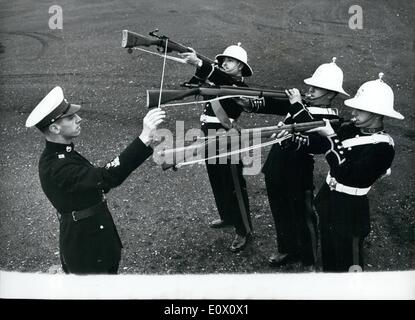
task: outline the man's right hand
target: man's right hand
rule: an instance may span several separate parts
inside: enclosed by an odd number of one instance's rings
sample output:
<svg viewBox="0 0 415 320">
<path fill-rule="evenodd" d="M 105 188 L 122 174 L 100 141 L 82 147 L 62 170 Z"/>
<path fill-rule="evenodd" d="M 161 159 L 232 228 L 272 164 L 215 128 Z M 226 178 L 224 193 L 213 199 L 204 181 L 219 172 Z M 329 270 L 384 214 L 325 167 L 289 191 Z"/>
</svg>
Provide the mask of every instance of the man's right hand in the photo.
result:
<svg viewBox="0 0 415 320">
<path fill-rule="evenodd" d="M 291 104 L 297 103 L 297 102 L 301 103 L 302 99 L 301 94 L 299 90 L 295 88 L 290 89 L 284 91 L 287 95 Z"/>
<path fill-rule="evenodd" d="M 150 110 L 144 118 L 143 121 L 143 129 L 139 137 L 142 141 L 144 144 L 148 146 L 153 140 L 155 131 L 156 131 L 158 125 L 162 123 L 163 122 L 166 115 L 165 111 L 159 108 L 155 108 Z"/>
<path fill-rule="evenodd" d="M 200 67 L 203 62 L 202 61 L 202 60 L 197 57 L 196 51 L 192 48 L 188 47 L 191 51 L 192 52 L 179 53 L 179 56 L 187 63 L 196 67 Z"/>
</svg>

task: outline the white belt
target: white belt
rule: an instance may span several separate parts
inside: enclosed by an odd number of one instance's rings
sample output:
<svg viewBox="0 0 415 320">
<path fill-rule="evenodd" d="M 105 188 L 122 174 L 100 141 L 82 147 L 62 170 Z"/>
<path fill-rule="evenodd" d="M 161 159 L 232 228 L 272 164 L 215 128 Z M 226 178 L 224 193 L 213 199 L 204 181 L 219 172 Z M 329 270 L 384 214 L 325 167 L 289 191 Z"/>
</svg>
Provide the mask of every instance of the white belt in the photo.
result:
<svg viewBox="0 0 415 320">
<path fill-rule="evenodd" d="M 206 114 L 202 114 L 200 117 L 200 121 L 204 123 L 221 123 L 219 119 L 217 117 L 205 115 Z M 230 118 L 229 119 L 231 123 L 235 121 L 234 119 Z"/>
<path fill-rule="evenodd" d="M 330 172 L 329 172 L 326 178 L 326 182 L 330 188 L 330 190 L 334 190 L 338 192 L 345 193 L 351 195 L 361 196 L 367 194 L 371 188 L 372 187 L 362 188 L 350 187 L 337 182 L 335 178 L 330 176 Z"/>
</svg>

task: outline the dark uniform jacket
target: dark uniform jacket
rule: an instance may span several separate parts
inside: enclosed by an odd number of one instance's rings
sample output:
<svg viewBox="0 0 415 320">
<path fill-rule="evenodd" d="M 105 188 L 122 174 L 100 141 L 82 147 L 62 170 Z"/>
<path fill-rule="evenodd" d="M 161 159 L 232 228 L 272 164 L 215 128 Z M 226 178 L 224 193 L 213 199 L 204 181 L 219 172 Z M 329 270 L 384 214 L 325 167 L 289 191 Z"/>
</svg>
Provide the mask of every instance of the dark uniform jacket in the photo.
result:
<svg viewBox="0 0 415 320">
<path fill-rule="evenodd" d="M 206 161 L 206 166 L 210 183 L 212 188 L 218 212 L 222 220 L 235 226 L 236 232 L 241 235 L 245 235 L 252 228 L 249 211 L 249 201 L 246 189 L 246 183 L 242 173 L 242 163 L 234 165 L 229 163 L 223 164 L 211 164 Z M 196 70 L 195 76 L 188 82 L 191 84 L 206 85 L 204 84 L 221 85 L 233 85 L 241 87 L 247 87 L 242 77 L 232 77 L 220 70 L 216 66 L 203 62 L 202 66 Z M 221 99 L 219 103 L 227 117 L 233 121 L 238 119 L 243 111 L 242 107 L 238 105 L 234 99 Z M 218 121 L 214 122 L 209 119 L 204 122 L 201 117 L 201 129 L 204 134 L 208 136 L 209 130 L 225 130 L 226 128 Z M 216 115 L 210 102 L 205 104 L 202 117 L 207 116 L 218 120 L 222 115 Z M 243 223 L 243 209 L 247 212 L 246 216 L 249 226 Z M 240 192 L 244 203 L 238 202 L 236 192 Z M 204 96 L 203 99 L 210 99 L 215 98 L 214 96 Z M 241 186 L 236 191 L 235 181 Z M 219 144 L 216 147 L 216 153 L 219 153 Z M 233 170 L 236 169 L 236 176 Z"/>
<path fill-rule="evenodd" d="M 202 67 L 196 69 L 195 76 L 188 82 L 191 84 L 197 84 L 199 85 L 207 83 L 218 86 L 223 85 L 232 85 L 240 87 L 247 87 L 242 78 L 240 77 L 232 77 L 226 74 L 215 66 L 203 61 Z M 220 104 L 230 119 L 237 120 L 243 111 L 242 107 L 237 104 L 233 99 L 221 99 Z M 202 130 L 206 135 L 208 129 L 225 129 L 220 123 L 208 123 L 202 122 Z M 216 117 L 216 115 L 212 108 L 210 102 L 206 103 L 203 111 L 203 115 L 214 117 Z M 215 98 L 214 96 L 205 96 L 204 99 L 210 99 Z"/>
<path fill-rule="evenodd" d="M 102 273 L 118 264 L 122 245 L 112 218 L 105 203 L 100 209 L 99 213 L 81 220 L 75 221 L 72 216 L 72 211 L 78 211 L 93 207 L 103 201 L 103 193 L 107 193 L 110 189 L 119 185 L 146 159 L 152 154 L 152 148 L 145 146 L 140 139 L 136 138 L 119 156 L 102 168 L 95 167 L 75 150 L 73 144 L 62 144 L 46 141 L 46 145 L 39 162 L 39 175 L 42 188 L 48 198 L 59 213 L 60 217 L 60 250 L 64 269 L 71 273 Z"/>
<path fill-rule="evenodd" d="M 236 103 L 234 99 L 224 99 L 220 100 L 222 107 L 230 119 L 237 120 L 243 111 L 264 114 L 286 115 L 288 113 L 290 106 L 288 99 L 267 98 L 265 103 L 258 105 L 253 105 L 251 110 L 247 110 Z M 218 86 L 225 85 L 231 85 L 239 87 L 248 87 L 243 80 L 243 78 L 237 77 L 232 77 L 226 74 L 216 66 L 203 62 L 202 67 L 197 68 L 195 75 L 189 82 L 191 84 L 197 84 L 199 85 L 207 83 Z M 225 129 L 222 125 L 215 123 L 202 123 L 202 129 L 205 134 L 207 133 L 207 129 Z M 207 103 L 203 111 L 203 115 L 211 116 L 215 117 L 216 116 L 209 102 Z M 205 99 L 216 98 L 207 96 Z"/>
<path fill-rule="evenodd" d="M 207 171 L 214 195 L 219 214 L 222 220 L 226 222 L 231 222 L 235 225 L 237 234 L 243 235 L 247 233 L 247 228 L 243 226 L 241 219 L 242 215 L 241 210 L 241 206 L 238 202 L 235 192 L 234 178 L 231 173 L 231 164 L 222 164 L 224 165 L 207 164 Z M 195 76 L 188 82 L 192 84 L 211 84 L 219 86 L 222 85 L 232 85 L 242 87 L 247 87 L 242 78 L 231 77 L 218 69 L 219 68 L 204 62 L 200 68 L 197 68 Z M 288 99 L 275 100 L 273 104 L 263 104 L 255 103 L 247 109 L 241 106 L 233 99 L 221 99 L 220 103 L 223 109 L 229 118 L 233 120 L 237 120 L 243 111 L 256 113 L 275 114 L 286 114 L 286 110 L 275 110 L 275 103 L 278 102 L 278 108 L 280 109 L 283 104 L 287 109 L 289 105 Z M 251 227 L 248 195 L 246 189 L 246 182 L 242 174 L 242 162 L 236 165 L 238 173 L 238 179 L 247 214 L 247 218 Z M 201 128 L 205 135 L 209 134 L 208 130 L 213 129 L 217 130 L 226 128 L 220 123 L 216 122 L 202 121 Z M 204 116 L 213 117 L 217 117 L 210 103 L 205 104 L 201 120 Z M 216 97 L 203 97 L 209 99 Z"/>
<path fill-rule="evenodd" d="M 374 182 L 384 175 L 391 166 L 394 156 L 394 144 L 392 138 L 383 131 L 372 134 L 366 134 L 352 124 L 341 127 L 336 134 L 329 137 L 314 135 L 309 137 L 309 145 L 301 148 L 313 153 L 324 153 L 330 168 L 330 176 L 334 178 L 337 183 L 354 188 L 367 188 L 372 186 Z M 316 199 L 316 205 L 320 216 L 324 223 L 334 229 L 336 233 L 346 236 L 366 236 L 370 230 L 369 205 L 367 195 L 352 195 L 330 189 L 326 182 L 321 189 Z M 369 137 L 368 143 L 346 147 L 350 138 Z"/>
<path fill-rule="evenodd" d="M 273 145 L 265 162 L 262 170 L 265 174 L 268 180 L 271 180 L 274 188 L 290 193 L 294 191 L 302 192 L 305 190 L 314 190 L 313 177 L 314 161 L 313 156 L 306 151 L 293 148 L 285 148 L 278 144 Z M 278 102 L 276 106 L 272 107 L 269 106 L 268 109 L 280 112 L 286 111 L 287 116 L 284 121 L 285 124 L 301 123 L 321 120 L 324 118 L 329 120 L 338 119 L 337 109 L 317 107 L 311 107 L 304 101 L 301 103 L 296 103 L 292 105 L 285 103 Z M 270 105 L 275 104 L 275 99 L 266 99 L 266 104 Z"/>
<path fill-rule="evenodd" d="M 313 209 L 313 179 L 314 157 L 306 151 L 291 146 L 288 139 L 282 143 L 273 145 L 264 164 L 263 169 L 269 202 L 277 234 L 278 252 L 298 256 L 305 266 L 315 264 L 316 240 L 316 219 Z M 324 118 L 331 119 L 338 119 L 337 110 L 332 108 L 312 107 L 304 101 L 295 103 L 293 105 L 277 103 L 272 99 L 267 99 L 265 103 L 270 105 L 277 104 L 271 109 L 287 112 L 284 124 L 301 123 L 320 120 Z"/>
</svg>

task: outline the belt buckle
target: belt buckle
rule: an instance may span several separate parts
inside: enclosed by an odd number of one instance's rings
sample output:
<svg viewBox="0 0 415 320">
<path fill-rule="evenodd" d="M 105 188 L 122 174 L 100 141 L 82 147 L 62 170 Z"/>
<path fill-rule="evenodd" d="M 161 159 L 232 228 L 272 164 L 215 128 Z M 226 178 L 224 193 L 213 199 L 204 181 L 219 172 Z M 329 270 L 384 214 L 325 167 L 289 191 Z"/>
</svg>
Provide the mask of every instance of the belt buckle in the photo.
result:
<svg viewBox="0 0 415 320">
<path fill-rule="evenodd" d="M 75 215 L 76 211 L 72 211 L 73 222 L 74 220 L 75 222 L 79 220 L 77 219 L 76 219 Z"/>
<path fill-rule="evenodd" d="M 335 190 L 336 188 L 337 182 L 335 178 L 333 177 L 331 177 L 328 186 L 329 184 L 330 190 Z"/>
</svg>

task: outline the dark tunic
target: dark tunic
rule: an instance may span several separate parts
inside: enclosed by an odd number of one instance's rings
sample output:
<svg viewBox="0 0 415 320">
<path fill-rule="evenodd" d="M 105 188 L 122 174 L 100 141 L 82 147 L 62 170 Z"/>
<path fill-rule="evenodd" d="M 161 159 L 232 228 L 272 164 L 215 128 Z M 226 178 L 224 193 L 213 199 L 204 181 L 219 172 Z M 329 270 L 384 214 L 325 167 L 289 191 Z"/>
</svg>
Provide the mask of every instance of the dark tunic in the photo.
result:
<svg viewBox="0 0 415 320">
<path fill-rule="evenodd" d="M 206 161 L 207 172 L 214 196 L 218 212 L 221 219 L 227 223 L 234 225 L 237 233 L 244 236 L 248 231 L 243 222 L 241 214 L 241 208 L 236 195 L 234 179 L 232 175 L 232 170 L 231 166 L 235 167 L 240 186 L 242 196 L 250 228 L 252 228 L 251 220 L 249 210 L 249 201 L 246 186 L 246 182 L 242 174 L 243 166 L 241 162 L 237 164 L 231 164 L 228 160 L 226 164 L 219 164 L 216 158 L 217 163 L 213 164 Z M 220 71 L 216 67 L 205 62 L 204 61 L 202 66 L 196 70 L 195 76 L 188 82 L 192 84 L 203 84 L 210 83 L 216 85 L 233 85 L 243 87 L 247 87 L 242 78 L 232 78 Z M 243 110 L 233 99 L 221 99 L 220 103 L 223 109 L 229 118 L 234 120 L 238 119 Z M 207 136 L 209 130 L 225 130 L 221 123 L 205 122 L 201 122 L 201 131 Z M 202 114 L 211 117 L 217 117 L 210 103 L 206 103 Z M 216 97 L 209 96 L 205 96 L 204 99 L 211 99 Z"/>
<path fill-rule="evenodd" d="M 265 175 L 265 179 L 268 197 L 276 229 L 278 251 L 283 254 L 289 254 L 296 257 L 306 265 L 311 265 L 315 263 L 316 241 L 316 218 L 313 208 L 313 191 L 314 187 L 313 178 L 314 162 L 313 155 L 305 151 L 287 147 L 284 145 L 274 144 L 271 149 L 262 170 Z M 321 120 L 325 118 L 330 120 L 339 118 L 336 109 L 317 107 L 311 107 L 305 101 L 283 108 L 276 106 L 272 109 L 289 110 L 284 123 L 288 124 L 299 123 Z M 270 105 L 276 102 L 270 99 L 265 102 Z"/>
<path fill-rule="evenodd" d="M 330 176 L 343 185 L 353 188 L 367 188 L 372 186 L 374 182 L 384 175 L 391 165 L 395 154 L 392 138 L 383 131 L 373 134 L 366 134 L 353 125 L 347 125 L 340 128 L 336 135 L 329 137 L 314 136 L 309 138 L 309 146 L 300 147 L 312 153 L 325 153 L 327 161 L 330 167 Z M 370 233 L 370 219 L 369 204 L 367 195 L 353 195 L 331 189 L 328 184 L 324 183 L 316 197 L 316 206 L 320 219 L 323 267 L 323 271 L 343 272 L 348 271 L 349 267 L 357 262 L 353 260 L 353 237 L 358 241 L 358 263 L 363 269 L 362 252 L 363 239 Z M 348 140 L 357 137 L 383 137 L 383 142 L 375 139 L 371 142 L 360 145 L 345 147 Z"/>
<path fill-rule="evenodd" d="M 98 214 L 76 221 L 72 218 L 72 212 L 82 210 L 93 207 L 103 201 L 103 193 L 107 193 L 110 189 L 118 186 L 146 159 L 152 154 L 152 148 L 144 145 L 140 139 L 136 138 L 119 156 L 102 168 L 95 167 L 86 159 L 74 150 L 74 144 L 60 144 L 46 141 L 46 146 L 40 158 L 39 165 L 39 175 L 42 188 L 46 195 L 58 212 L 60 217 L 60 250 L 62 262 L 65 272 L 83 274 L 90 273 L 105 273 L 118 266 L 122 245 L 111 215 L 106 205 L 102 206 Z"/>
<path fill-rule="evenodd" d="M 219 214 L 222 220 L 235 225 L 237 233 L 243 235 L 248 233 L 241 220 L 241 210 L 235 194 L 235 186 L 232 177 L 231 166 L 235 166 L 238 173 L 238 179 L 242 189 L 242 195 L 244 200 L 250 227 L 252 227 L 249 211 L 249 206 L 248 195 L 246 189 L 246 182 L 242 174 L 243 168 L 241 161 L 239 164 L 211 164 L 207 163 L 207 171 Z M 221 72 L 214 66 L 204 62 L 200 68 L 197 68 L 195 76 L 188 82 L 192 84 L 201 84 L 210 83 L 214 85 L 232 85 L 242 87 L 248 87 L 240 78 L 231 78 Z M 267 99 L 269 101 L 255 108 L 249 112 L 264 114 L 286 115 L 290 106 L 288 99 Z M 222 99 L 220 102 L 223 109 L 230 119 L 237 120 L 243 111 L 243 108 L 232 99 Z M 202 122 L 201 128 L 206 136 L 209 129 L 220 130 L 218 129 L 226 130 L 220 123 Z M 203 111 L 203 115 L 214 117 L 216 116 L 210 103 L 206 103 Z M 203 97 L 209 99 L 216 97 Z"/>
</svg>

